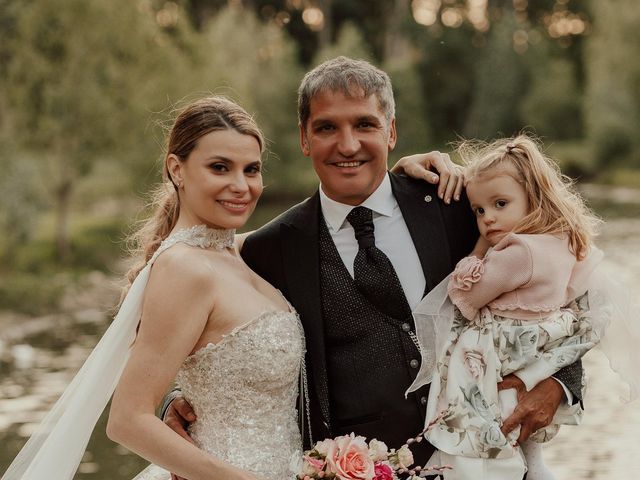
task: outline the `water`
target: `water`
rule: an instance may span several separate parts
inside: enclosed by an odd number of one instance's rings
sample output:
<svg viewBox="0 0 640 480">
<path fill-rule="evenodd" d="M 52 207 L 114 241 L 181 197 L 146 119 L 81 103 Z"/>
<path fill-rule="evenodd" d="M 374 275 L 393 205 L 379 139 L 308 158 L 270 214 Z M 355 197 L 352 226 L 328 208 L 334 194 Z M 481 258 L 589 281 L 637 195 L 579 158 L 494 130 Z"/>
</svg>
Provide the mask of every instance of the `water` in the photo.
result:
<svg viewBox="0 0 640 480">
<path fill-rule="evenodd" d="M 98 309 L 86 309 L 73 314 L 39 319 L 28 319 L 16 317 L 0 318 L 0 472 L 4 472 L 33 429 L 62 392 L 89 353 L 108 324 L 107 316 Z M 586 412 L 583 424 L 577 427 L 563 426 L 558 436 L 545 447 L 545 457 L 559 480 L 571 480 L 578 478 L 601 480 L 613 478 L 630 480 L 640 478 L 640 401 L 624 406 L 617 400 L 624 392 L 623 386 L 608 369 L 606 360 L 597 350 L 586 355 L 584 362 L 589 378 L 589 386 L 585 400 Z M 595 207 L 608 220 L 598 244 L 607 254 L 607 268 L 637 295 L 640 289 L 640 192 L 592 188 L 588 193 Z M 146 462 L 107 439 L 105 433 L 106 413 L 98 423 L 76 478 L 82 480 L 109 480 L 130 479 L 145 466 Z M 115 300 L 118 292 L 106 284 L 105 291 Z M 273 212 L 259 212 L 260 218 L 269 218 Z"/>
</svg>

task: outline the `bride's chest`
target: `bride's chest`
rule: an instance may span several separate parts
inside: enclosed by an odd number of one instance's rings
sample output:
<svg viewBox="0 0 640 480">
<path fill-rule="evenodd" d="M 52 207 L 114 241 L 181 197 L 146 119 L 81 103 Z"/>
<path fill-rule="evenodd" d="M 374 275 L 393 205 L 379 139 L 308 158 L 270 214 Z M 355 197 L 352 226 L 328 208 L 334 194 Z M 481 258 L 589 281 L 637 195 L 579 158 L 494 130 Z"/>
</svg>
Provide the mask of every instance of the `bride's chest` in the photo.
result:
<svg viewBox="0 0 640 480">
<path fill-rule="evenodd" d="M 288 388 L 297 384 L 299 371 L 304 352 L 304 336 L 296 313 L 279 312 L 266 312 L 242 324 L 227 334 L 217 344 L 210 343 L 186 359 L 179 372 L 176 380 L 183 390 L 189 390 L 195 393 L 201 390 L 210 395 L 228 396 L 237 391 L 247 394 Z"/>
</svg>

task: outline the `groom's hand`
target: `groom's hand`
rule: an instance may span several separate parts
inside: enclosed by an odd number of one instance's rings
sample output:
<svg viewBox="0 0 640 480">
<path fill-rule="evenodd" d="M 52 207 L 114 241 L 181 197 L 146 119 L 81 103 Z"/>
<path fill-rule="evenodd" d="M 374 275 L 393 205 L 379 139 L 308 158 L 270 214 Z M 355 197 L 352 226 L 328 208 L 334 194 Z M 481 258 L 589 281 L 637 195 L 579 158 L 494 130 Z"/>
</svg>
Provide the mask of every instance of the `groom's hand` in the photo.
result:
<svg viewBox="0 0 640 480">
<path fill-rule="evenodd" d="M 523 382 L 516 375 L 507 375 L 498 385 L 498 390 L 516 388 L 518 403 L 513 413 L 503 422 L 502 432 L 506 435 L 520 425 L 520 432 L 517 442 L 521 444 L 528 439 L 531 434 L 550 424 L 559 406 L 565 397 L 564 391 L 559 382 L 552 378 L 548 378 L 540 382 L 528 392 Z"/>
<path fill-rule="evenodd" d="M 164 418 L 164 423 L 181 436 L 191 443 L 195 443 L 193 441 L 187 432 L 187 428 L 190 423 L 196 420 L 195 414 L 190 404 L 182 397 L 178 396 L 168 405 Z"/>
<path fill-rule="evenodd" d="M 193 444 L 193 442 L 186 429 L 190 423 L 196 420 L 195 414 L 191 406 L 184 398 L 179 396 L 172 401 L 167 408 L 164 418 L 164 423 L 186 440 Z M 171 473 L 171 480 L 186 480 Z"/>
<path fill-rule="evenodd" d="M 433 151 L 425 154 L 417 154 L 401 158 L 394 166 L 391 171 L 395 173 L 403 173 L 411 177 L 422 179 L 433 184 L 438 184 L 438 196 L 448 204 L 450 203 L 452 196 L 455 200 L 459 200 L 464 183 L 464 168 L 452 162 L 448 154 L 442 153 L 438 151 Z"/>
</svg>

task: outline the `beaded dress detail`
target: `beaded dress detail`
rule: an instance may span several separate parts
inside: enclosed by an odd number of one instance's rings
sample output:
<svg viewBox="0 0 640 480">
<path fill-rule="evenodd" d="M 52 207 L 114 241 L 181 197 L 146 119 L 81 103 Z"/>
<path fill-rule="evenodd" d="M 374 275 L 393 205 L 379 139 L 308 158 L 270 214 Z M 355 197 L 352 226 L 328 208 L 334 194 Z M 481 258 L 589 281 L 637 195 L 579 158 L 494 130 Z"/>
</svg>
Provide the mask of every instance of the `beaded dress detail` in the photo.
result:
<svg viewBox="0 0 640 480">
<path fill-rule="evenodd" d="M 296 403 L 298 396 L 300 371 L 304 354 L 304 334 L 298 316 L 290 305 L 290 311 L 267 311 L 247 321 L 227 334 L 216 344 L 210 343 L 185 359 L 176 377 L 176 382 L 195 411 L 197 419 L 190 427 L 190 434 L 199 448 L 235 466 L 249 471 L 266 480 L 277 480 L 293 478 L 290 468 L 291 457 L 300 453 L 302 446 Z M 198 227 L 176 233 L 166 240 L 158 251 L 180 242 L 205 248 L 223 248 L 233 245 L 233 230 L 229 242 L 227 232 Z M 152 464 L 137 476 L 135 480 L 165 480 L 170 478 L 169 472 Z"/>
</svg>

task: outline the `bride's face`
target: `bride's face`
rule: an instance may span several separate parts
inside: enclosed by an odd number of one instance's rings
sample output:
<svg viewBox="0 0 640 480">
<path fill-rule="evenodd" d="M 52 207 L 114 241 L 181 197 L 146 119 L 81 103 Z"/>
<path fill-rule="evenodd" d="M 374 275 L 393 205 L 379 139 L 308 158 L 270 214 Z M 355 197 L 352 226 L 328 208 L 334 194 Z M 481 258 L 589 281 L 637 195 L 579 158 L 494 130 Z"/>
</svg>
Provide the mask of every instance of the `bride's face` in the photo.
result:
<svg viewBox="0 0 640 480">
<path fill-rule="evenodd" d="M 240 133 L 232 129 L 209 132 L 198 140 L 195 147 L 184 162 L 170 156 L 168 166 L 174 180 L 179 185 L 180 207 L 180 216 L 194 224 L 205 224 L 212 227 L 228 229 L 242 227 L 251 215 L 263 190 L 261 171 L 262 163 L 259 143 L 253 136 Z"/>
</svg>

